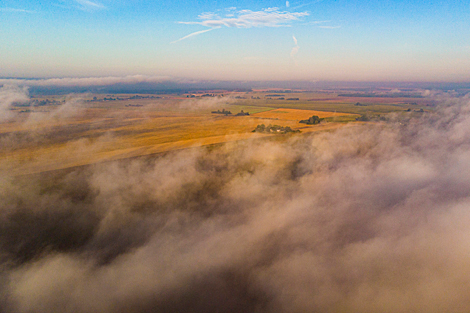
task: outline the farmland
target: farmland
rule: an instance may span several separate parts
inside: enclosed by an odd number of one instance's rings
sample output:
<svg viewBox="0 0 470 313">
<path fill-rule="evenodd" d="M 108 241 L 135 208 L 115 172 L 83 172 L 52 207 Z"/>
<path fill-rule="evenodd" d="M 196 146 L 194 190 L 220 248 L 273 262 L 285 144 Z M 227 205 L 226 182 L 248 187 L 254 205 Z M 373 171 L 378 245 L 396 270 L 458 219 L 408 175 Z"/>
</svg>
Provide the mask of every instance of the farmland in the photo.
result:
<svg viewBox="0 0 470 313">
<path fill-rule="evenodd" d="M 162 153 L 169 151 L 241 140 L 254 140 L 276 136 L 271 134 L 251 133 L 258 124 L 274 124 L 302 131 L 300 135 L 313 132 L 336 129 L 350 123 L 354 124 L 359 116 L 365 113 L 375 115 L 421 109 L 431 109 L 425 99 L 356 97 L 343 97 L 326 93 L 299 92 L 275 97 L 264 91 L 254 91 L 249 93 L 213 94 L 209 97 L 170 94 L 158 96 L 134 95 L 113 95 L 57 96 L 39 96 L 34 99 L 35 103 L 44 103 L 40 106 L 13 107 L 14 118 L 0 123 L 0 170 L 15 175 L 42 172 L 108 161 Z M 319 125 L 299 124 L 299 120 L 307 119 L 314 114 L 325 120 Z M 232 115 L 211 114 L 216 109 L 231 111 Z M 251 113 L 246 116 L 233 116 L 240 111 Z"/>
</svg>

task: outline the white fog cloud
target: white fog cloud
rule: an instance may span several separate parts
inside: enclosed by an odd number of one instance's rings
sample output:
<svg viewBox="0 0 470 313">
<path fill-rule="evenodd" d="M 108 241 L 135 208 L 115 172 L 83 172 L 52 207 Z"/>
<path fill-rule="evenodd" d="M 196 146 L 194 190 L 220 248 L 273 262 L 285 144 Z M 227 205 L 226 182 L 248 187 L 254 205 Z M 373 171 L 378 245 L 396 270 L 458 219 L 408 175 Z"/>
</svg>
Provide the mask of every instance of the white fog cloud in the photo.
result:
<svg viewBox="0 0 470 313">
<path fill-rule="evenodd" d="M 73 78 L 60 78 L 38 79 L 0 79 L 0 84 L 13 84 L 23 86 L 60 86 L 64 87 L 83 86 L 104 86 L 116 84 L 130 84 L 146 82 L 155 83 L 171 80 L 173 79 L 168 76 L 156 76 L 134 75 L 129 76 L 119 76 L 97 77 Z"/>
<path fill-rule="evenodd" d="M 352 127 L 347 126 L 333 132 L 296 136 L 284 141 L 240 142 L 210 149 L 190 149 L 147 160 L 130 160 L 76 169 L 55 178 L 54 188 L 43 188 L 51 183 L 47 175 L 12 180 L 0 175 L 0 267 L 0 299 L 3 311 L 10 313 L 63 311 L 65 307 L 71 312 L 323 312 L 470 312 L 469 288 L 470 184 L 470 98 L 443 98 L 435 113 L 414 118 Z M 71 149 L 74 153 L 94 153 L 91 144 Z"/>
</svg>

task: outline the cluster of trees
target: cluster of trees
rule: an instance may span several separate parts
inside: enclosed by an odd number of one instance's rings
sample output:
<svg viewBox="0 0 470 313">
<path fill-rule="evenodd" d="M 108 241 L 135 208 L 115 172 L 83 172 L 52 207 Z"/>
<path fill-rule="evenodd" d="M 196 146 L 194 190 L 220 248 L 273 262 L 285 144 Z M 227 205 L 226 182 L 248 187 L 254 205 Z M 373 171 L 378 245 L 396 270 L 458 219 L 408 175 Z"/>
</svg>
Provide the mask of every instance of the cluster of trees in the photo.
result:
<svg viewBox="0 0 470 313">
<path fill-rule="evenodd" d="M 159 99 L 162 97 L 154 96 L 145 96 L 136 95 L 132 96 L 126 99 L 124 98 L 117 98 L 120 100 L 125 100 L 142 99 Z"/>
<path fill-rule="evenodd" d="M 309 125 L 313 125 L 318 124 L 323 120 L 323 118 L 319 118 L 319 117 L 315 115 L 306 120 L 301 120 L 300 123 L 304 123 Z"/>
<path fill-rule="evenodd" d="M 35 100 L 30 100 L 26 102 L 14 102 L 13 101 L 12 106 L 17 107 L 28 107 L 32 106 L 37 107 L 37 106 L 56 105 L 60 105 L 64 103 L 65 101 L 64 99 L 63 101 L 51 100 L 47 99 L 43 100 L 33 99 Z"/>
<path fill-rule="evenodd" d="M 222 108 L 222 112 L 220 109 L 216 111 L 211 111 L 211 113 L 216 114 L 223 114 L 227 116 L 227 115 L 231 115 L 232 114 L 231 111 L 230 111 L 223 109 Z M 240 112 L 235 115 L 236 116 L 245 116 L 249 115 L 249 112 L 244 112 L 242 109 Z"/>
<path fill-rule="evenodd" d="M 157 96 L 144 96 L 136 95 L 129 97 L 126 98 L 122 97 L 118 97 L 114 98 L 110 95 L 107 95 L 107 97 L 104 97 L 102 100 L 94 96 L 92 100 L 87 100 L 91 102 L 96 101 L 108 101 L 127 100 L 146 99 L 161 99 L 161 97 Z"/>
<path fill-rule="evenodd" d="M 218 111 L 213 111 L 210 113 L 217 114 L 221 114 L 228 115 L 232 114 L 231 111 L 227 111 L 224 109 L 221 110 L 223 111 L 217 110 Z"/>
<path fill-rule="evenodd" d="M 61 105 L 65 100 L 61 102 L 56 100 L 51 100 L 47 99 L 39 101 L 40 100 L 34 99 L 36 100 L 32 100 L 31 103 L 33 106 L 37 106 L 54 105 Z"/>
<path fill-rule="evenodd" d="M 240 112 L 235 115 L 236 116 L 245 116 L 249 115 L 249 112 L 244 112 L 242 109 Z"/>
<path fill-rule="evenodd" d="M 269 90 L 265 92 L 269 93 L 297 93 L 300 91 L 286 90 Z"/>
<path fill-rule="evenodd" d="M 215 94 L 211 94 L 207 93 L 206 94 L 198 95 L 194 94 L 186 95 L 187 98 L 206 97 L 224 97 L 224 94 L 218 94 L 220 95 Z"/>
<path fill-rule="evenodd" d="M 259 124 L 261 125 L 257 125 L 257 127 L 251 132 L 268 133 L 278 133 L 282 134 L 291 133 L 300 133 L 300 130 L 293 130 L 288 126 L 285 127 L 277 125 L 270 125 L 266 126 L 263 124 Z"/>
</svg>

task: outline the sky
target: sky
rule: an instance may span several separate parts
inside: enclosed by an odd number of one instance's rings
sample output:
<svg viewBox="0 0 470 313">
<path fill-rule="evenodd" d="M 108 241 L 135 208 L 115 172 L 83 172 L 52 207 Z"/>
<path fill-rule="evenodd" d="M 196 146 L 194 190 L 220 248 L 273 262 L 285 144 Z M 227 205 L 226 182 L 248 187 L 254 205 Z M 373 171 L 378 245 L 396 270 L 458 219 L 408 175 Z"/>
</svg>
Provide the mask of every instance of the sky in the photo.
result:
<svg viewBox="0 0 470 313">
<path fill-rule="evenodd" d="M 193 0 L 171 1 L 115 0 L 54 0 L 50 1 L 14 0 L 1 0 L 0 5 L 0 77 L 42 77 L 46 78 L 119 76 L 140 75 L 212 80 L 281 80 L 403 81 L 433 81 L 470 82 L 470 5 L 468 1 L 357 1 L 353 0 L 273 1 L 201 1 Z"/>
</svg>

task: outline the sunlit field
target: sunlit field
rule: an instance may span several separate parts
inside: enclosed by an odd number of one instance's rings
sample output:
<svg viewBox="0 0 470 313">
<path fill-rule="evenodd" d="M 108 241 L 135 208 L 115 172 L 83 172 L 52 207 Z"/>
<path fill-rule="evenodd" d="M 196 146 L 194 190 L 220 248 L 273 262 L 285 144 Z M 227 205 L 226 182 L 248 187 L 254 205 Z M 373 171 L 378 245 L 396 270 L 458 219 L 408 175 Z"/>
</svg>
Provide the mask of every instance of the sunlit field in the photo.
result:
<svg viewBox="0 0 470 313">
<path fill-rule="evenodd" d="M 340 126 L 330 122 L 321 125 L 309 126 L 298 123 L 302 119 L 307 119 L 314 114 L 323 117 L 342 117 L 351 115 L 338 112 L 287 109 L 274 109 L 270 107 L 258 106 L 254 103 L 241 104 L 233 99 L 189 99 L 168 95 L 157 99 L 141 99 L 108 101 L 101 99 L 91 101 L 92 97 L 84 98 L 63 99 L 67 103 L 60 106 L 44 106 L 25 109 L 21 108 L 15 109 L 16 115 L 14 119 L 0 124 L 0 132 L 3 143 L 0 152 L 0 168 L 12 174 L 26 174 L 78 166 L 100 162 L 160 153 L 168 151 L 240 140 L 253 139 L 275 135 L 251 133 L 258 124 L 274 124 L 308 132 L 335 128 Z M 234 113 L 228 116 L 210 113 L 213 110 L 224 108 Z M 242 110 L 251 114 L 246 116 L 234 116 Z M 54 99 L 61 100 L 57 95 Z"/>
</svg>

